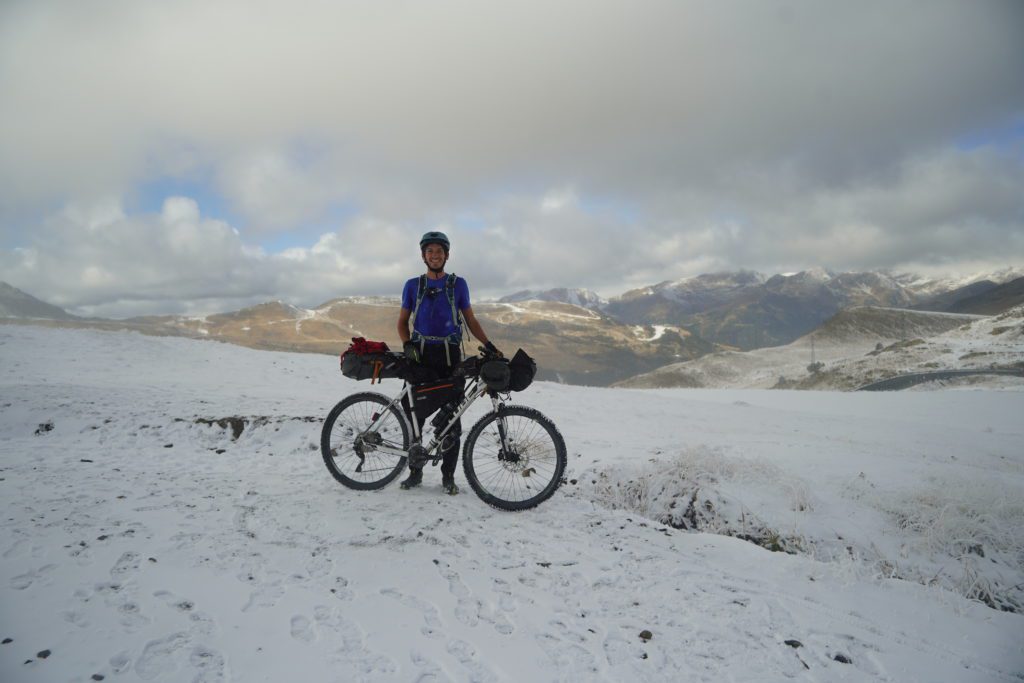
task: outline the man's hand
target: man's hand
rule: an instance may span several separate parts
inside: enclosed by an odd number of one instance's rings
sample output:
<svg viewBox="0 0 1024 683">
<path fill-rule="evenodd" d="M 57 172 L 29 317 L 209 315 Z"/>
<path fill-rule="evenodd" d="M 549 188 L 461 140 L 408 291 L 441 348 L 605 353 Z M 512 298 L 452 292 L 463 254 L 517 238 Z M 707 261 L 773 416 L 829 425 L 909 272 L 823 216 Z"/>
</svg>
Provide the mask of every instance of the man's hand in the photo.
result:
<svg viewBox="0 0 1024 683">
<path fill-rule="evenodd" d="M 500 358 L 504 356 L 502 353 L 491 341 L 487 341 L 481 349 L 486 356 L 492 356 Z"/>
<path fill-rule="evenodd" d="M 419 344 L 411 340 L 404 343 L 403 348 L 405 357 L 410 360 L 417 363 L 421 362 L 421 357 Z"/>
</svg>

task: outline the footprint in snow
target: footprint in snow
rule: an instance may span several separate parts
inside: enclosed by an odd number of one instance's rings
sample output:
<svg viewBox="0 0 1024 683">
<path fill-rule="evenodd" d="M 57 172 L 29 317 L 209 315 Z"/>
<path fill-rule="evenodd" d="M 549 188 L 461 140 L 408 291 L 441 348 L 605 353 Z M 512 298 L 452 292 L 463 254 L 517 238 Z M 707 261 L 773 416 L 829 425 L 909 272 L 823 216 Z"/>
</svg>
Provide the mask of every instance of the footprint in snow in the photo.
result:
<svg viewBox="0 0 1024 683">
<path fill-rule="evenodd" d="M 138 553 L 129 551 L 122 554 L 110 571 L 111 578 L 117 578 L 138 570 L 140 565 L 140 557 Z"/>
<path fill-rule="evenodd" d="M 56 568 L 57 564 L 49 564 L 14 577 L 10 581 L 10 586 L 16 590 L 24 590 L 28 588 L 45 577 Z"/>
<path fill-rule="evenodd" d="M 178 669 L 176 655 L 189 645 L 190 639 L 187 633 L 178 632 L 161 639 L 149 641 L 144 648 L 135 665 L 135 671 L 143 679 L 152 679 L 158 676 L 166 676 Z"/>
<path fill-rule="evenodd" d="M 296 640 L 308 643 L 311 643 L 316 640 L 316 634 L 313 629 L 310 621 L 306 616 L 298 615 L 291 618 L 290 632 L 292 637 Z"/>
<path fill-rule="evenodd" d="M 456 639 L 449 642 L 447 648 L 448 652 L 464 667 L 468 670 L 470 679 L 482 683 L 499 680 L 497 675 L 488 667 L 478 660 L 475 649 L 468 642 Z"/>
<path fill-rule="evenodd" d="M 189 662 L 199 673 L 191 679 L 195 682 L 211 682 L 227 680 L 225 669 L 225 661 L 223 655 L 217 651 L 201 644 L 194 647 L 190 653 Z"/>
<path fill-rule="evenodd" d="M 380 591 L 382 595 L 394 598 L 404 605 L 420 612 L 423 616 L 425 623 L 420 632 L 430 638 L 443 638 L 444 627 L 437 609 L 434 605 L 416 596 L 405 594 L 393 588 L 385 588 Z"/>
</svg>

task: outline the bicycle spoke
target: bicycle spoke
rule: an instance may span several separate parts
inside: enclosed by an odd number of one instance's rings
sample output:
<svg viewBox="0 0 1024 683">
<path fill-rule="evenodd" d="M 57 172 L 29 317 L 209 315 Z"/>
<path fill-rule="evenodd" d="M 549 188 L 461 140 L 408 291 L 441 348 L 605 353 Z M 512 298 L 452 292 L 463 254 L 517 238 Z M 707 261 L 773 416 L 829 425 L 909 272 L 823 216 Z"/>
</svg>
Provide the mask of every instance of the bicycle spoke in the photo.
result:
<svg viewBox="0 0 1024 683">
<path fill-rule="evenodd" d="M 491 421 L 480 435 L 474 449 L 473 464 L 477 480 L 482 490 L 504 501 L 515 502 L 527 501 L 543 492 L 557 475 L 557 451 L 555 442 L 543 425 L 534 419 L 519 415 L 506 415 L 503 419 L 506 436 L 513 460 L 504 459 L 497 420 Z"/>
<path fill-rule="evenodd" d="M 380 451 L 381 446 L 403 451 L 407 448 L 408 436 L 405 423 L 393 409 L 389 409 L 386 398 L 376 394 L 356 394 L 337 405 L 328 418 L 334 422 L 325 424 L 321 447 L 327 466 L 339 481 L 354 488 L 379 488 L 395 477 L 404 465 L 404 457 Z"/>
</svg>

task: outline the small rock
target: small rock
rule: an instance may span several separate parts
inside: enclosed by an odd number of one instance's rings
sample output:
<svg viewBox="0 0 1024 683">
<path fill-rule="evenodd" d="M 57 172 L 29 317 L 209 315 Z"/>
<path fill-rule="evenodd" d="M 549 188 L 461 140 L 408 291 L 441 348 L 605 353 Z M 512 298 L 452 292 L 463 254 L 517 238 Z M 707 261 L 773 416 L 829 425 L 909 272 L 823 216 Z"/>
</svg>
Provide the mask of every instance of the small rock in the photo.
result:
<svg viewBox="0 0 1024 683">
<path fill-rule="evenodd" d="M 105 677 L 101 674 L 96 673 L 98 674 L 93 674 L 90 678 L 95 681 L 100 681 L 104 680 Z"/>
<path fill-rule="evenodd" d="M 104 534 L 97 537 L 97 540 L 102 541 L 107 539 L 108 537 L 109 536 Z"/>
<path fill-rule="evenodd" d="M 167 448 L 173 448 L 173 443 L 168 443 L 170 444 L 166 444 L 162 447 Z"/>
<path fill-rule="evenodd" d="M 216 449 L 215 452 L 217 454 L 222 454 L 226 452 L 226 449 Z"/>
<path fill-rule="evenodd" d="M 12 638 L 4 638 L 1 644 L 5 644 L 3 645 L 9 644 L 14 641 L 13 640 Z"/>
<path fill-rule="evenodd" d="M 82 458 L 81 460 L 80 458 L 80 462 L 87 463 L 91 463 L 95 462 L 91 459 Z"/>
<path fill-rule="evenodd" d="M 837 654 L 833 657 L 834 661 L 846 664 L 852 664 L 851 660 L 846 656 L 842 654 Z"/>
<path fill-rule="evenodd" d="M 799 648 L 804 645 L 799 641 L 794 639 L 784 640 L 785 644 L 793 648 Z"/>
<path fill-rule="evenodd" d="M 37 653 L 37 658 L 41 659 L 45 659 L 49 657 L 51 654 L 51 650 L 47 649 L 46 649 Z"/>
<path fill-rule="evenodd" d="M 654 634 L 649 630 L 644 630 L 640 632 L 639 637 L 646 642 L 652 639 Z"/>
<path fill-rule="evenodd" d="M 40 423 L 35 431 L 35 435 L 40 435 L 53 430 L 54 429 L 54 425 L 53 421 L 49 421 L 44 423 Z"/>
<path fill-rule="evenodd" d="M 152 557 L 150 557 L 149 556 L 148 561 L 152 563 L 157 563 L 157 562 L 156 558 Z"/>
</svg>

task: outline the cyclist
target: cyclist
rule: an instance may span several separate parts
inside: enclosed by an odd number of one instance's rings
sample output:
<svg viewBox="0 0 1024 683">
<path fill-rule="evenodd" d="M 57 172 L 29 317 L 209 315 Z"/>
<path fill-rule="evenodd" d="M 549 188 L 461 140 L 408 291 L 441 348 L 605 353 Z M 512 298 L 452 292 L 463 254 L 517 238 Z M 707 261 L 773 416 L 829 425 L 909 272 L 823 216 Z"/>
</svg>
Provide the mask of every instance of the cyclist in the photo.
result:
<svg viewBox="0 0 1024 683">
<path fill-rule="evenodd" d="M 501 354 L 489 340 L 471 308 L 468 286 L 464 279 L 444 272 L 450 253 L 450 241 L 443 232 L 431 231 L 424 234 L 420 241 L 421 257 L 428 270 L 425 275 L 412 278 L 405 283 L 397 327 L 407 358 L 436 371 L 439 377 L 449 377 L 454 367 L 461 361 L 462 321 L 474 337 L 482 342 L 487 350 L 497 355 Z M 461 421 L 453 427 L 455 437 L 442 454 L 442 490 L 451 495 L 459 493 L 454 478 L 460 444 Z M 410 468 L 409 476 L 401 483 L 401 488 L 409 489 L 422 484 L 422 468 Z"/>
</svg>

